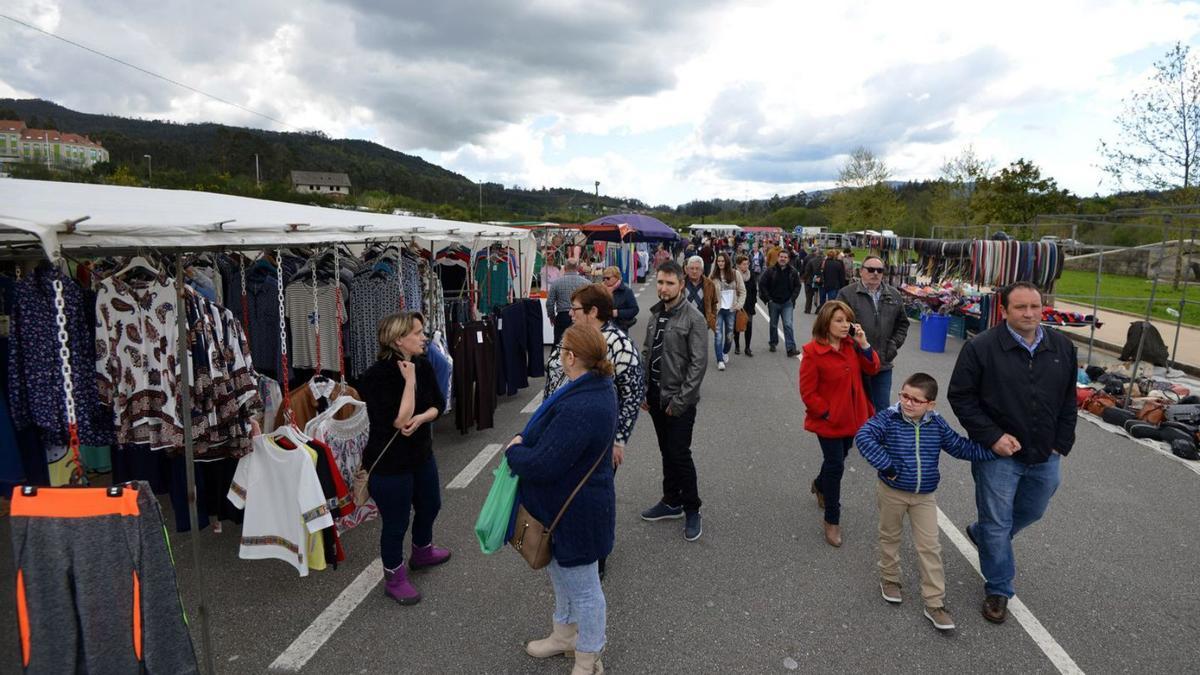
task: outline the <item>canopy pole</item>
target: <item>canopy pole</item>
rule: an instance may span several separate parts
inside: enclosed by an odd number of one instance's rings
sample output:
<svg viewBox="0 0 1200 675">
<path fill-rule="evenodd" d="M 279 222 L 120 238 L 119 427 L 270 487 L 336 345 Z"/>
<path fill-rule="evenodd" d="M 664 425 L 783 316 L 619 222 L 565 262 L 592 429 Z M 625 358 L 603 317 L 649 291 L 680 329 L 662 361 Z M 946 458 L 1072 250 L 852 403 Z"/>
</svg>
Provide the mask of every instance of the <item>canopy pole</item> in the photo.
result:
<svg viewBox="0 0 1200 675">
<path fill-rule="evenodd" d="M 195 458 L 191 410 L 190 374 L 189 365 L 190 350 L 186 309 L 183 257 L 182 253 L 177 253 L 175 274 L 176 288 L 177 350 L 177 365 L 179 369 L 179 408 L 183 431 L 188 508 L 191 529 L 192 553 L 198 590 L 199 603 L 197 611 L 200 621 L 205 671 L 211 675 L 216 673 L 206 599 L 207 594 L 203 567 L 201 561 L 201 551 L 202 545 L 197 513 L 197 492 L 194 462 Z"/>
</svg>

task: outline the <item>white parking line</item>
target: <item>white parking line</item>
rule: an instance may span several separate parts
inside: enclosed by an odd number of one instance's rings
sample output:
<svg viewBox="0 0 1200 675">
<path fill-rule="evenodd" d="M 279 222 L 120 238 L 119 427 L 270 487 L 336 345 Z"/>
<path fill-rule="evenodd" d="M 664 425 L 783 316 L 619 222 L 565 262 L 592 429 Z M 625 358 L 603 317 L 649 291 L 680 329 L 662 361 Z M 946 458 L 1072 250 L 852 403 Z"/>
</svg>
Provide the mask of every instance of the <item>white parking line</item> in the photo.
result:
<svg viewBox="0 0 1200 675">
<path fill-rule="evenodd" d="M 293 642 L 269 667 L 269 671 L 282 672 L 299 672 L 341 625 L 350 614 L 367 596 L 376 587 L 382 576 L 383 567 L 381 560 L 376 559 L 363 570 L 354 581 L 341 592 L 338 596 Z"/>
<path fill-rule="evenodd" d="M 1059 672 L 1065 675 L 1082 674 L 1082 670 L 1019 598 L 1015 596 L 1008 601 L 1008 610 L 1046 655 Z M 945 514 L 939 507 L 938 518 L 939 527 L 982 578 L 982 574 L 977 551 L 967 538 Z"/>
<path fill-rule="evenodd" d="M 532 413 L 541 405 L 543 398 L 543 392 L 538 392 L 536 395 L 520 412 L 526 414 Z"/>
<path fill-rule="evenodd" d="M 488 444 L 461 472 L 452 480 L 447 484 L 446 489 L 459 489 L 466 488 L 479 473 L 483 470 L 499 451 L 503 446 L 499 444 Z"/>
</svg>

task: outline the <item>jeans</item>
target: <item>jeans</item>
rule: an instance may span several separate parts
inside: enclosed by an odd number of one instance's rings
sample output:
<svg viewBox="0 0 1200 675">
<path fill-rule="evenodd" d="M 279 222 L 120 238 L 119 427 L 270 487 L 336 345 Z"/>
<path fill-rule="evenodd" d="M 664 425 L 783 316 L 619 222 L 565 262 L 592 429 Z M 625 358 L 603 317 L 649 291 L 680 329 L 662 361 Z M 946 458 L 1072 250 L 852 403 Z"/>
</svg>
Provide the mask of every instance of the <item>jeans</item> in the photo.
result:
<svg viewBox="0 0 1200 675">
<path fill-rule="evenodd" d="M 876 412 L 883 410 L 890 406 L 893 400 L 891 390 L 893 379 L 893 369 L 880 370 L 876 375 L 863 375 L 864 387 Z"/>
<path fill-rule="evenodd" d="M 822 288 L 820 292 L 820 302 L 822 305 L 826 302 L 836 299 L 837 296 L 840 289 L 835 288 L 833 289 L 828 289 Z"/>
<path fill-rule="evenodd" d="M 824 457 L 819 474 L 816 479 L 817 489 L 822 493 L 825 503 L 825 521 L 833 525 L 840 524 L 840 485 L 844 470 L 845 460 L 853 444 L 854 437 L 836 438 L 817 437 Z"/>
<path fill-rule="evenodd" d="M 648 394 L 647 399 L 662 459 L 663 471 L 663 503 L 670 506 L 681 507 L 686 511 L 698 511 L 702 505 L 698 493 L 698 478 L 692 455 L 691 446 L 696 414 L 695 405 L 681 414 L 669 415 L 662 409 L 658 392 L 652 389 Z"/>
<path fill-rule="evenodd" d="M 435 458 L 431 458 L 411 473 L 388 475 L 372 472 L 368 484 L 369 494 L 378 507 L 381 519 L 381 532 L 380 545 L 382 562 L 386 569 L 392 570 L 404 563 L 403 544 L 409 523 L 410 507 L 412 511 L 412 545 L 417 546 L 427 546 L 433 542 L 433 524 L 441 507 L 440 484 Z"/>
<path fill-rule="evenodd" d="M 577 624 L 578 632 L 576 650 L 587 653 L 598 653 L 604 648 L 606 641 L 606 600 L 600 582 L 597 563 L 562 568 L 556 560 L 552 560 L 547 568 L 551 579 L 555 594 L 554 622 L 558 624 Z"/>
<path fill-rule="evenodd" d="M 1011 458 L 972 462 L 972 472 L 976 485 L 976 500 L 978 519 L 971 530 L 978 545 L 982 573 L 986 580 L 985 593 L 1010 597 L 1014 595 L 1013 582 L 1016 570 L 1012 542 L 1017 533 L 1041 518 L 1060 482 L 1060 455 L 1054 453 L 1045 463 L 1028 465 Z"/>
<path fill-rule="evenodd" d="M 769 301 L 770 332 L 768 337 L 769 345 L 778 345 L 778 324 L 782 318 L 785 344 L 787 351 L 794 351 L 796 347 L 793 329 L 793 311 L 794 307 L 792 302 L 780 303 Z"/>
<path fill-rule="evenodd" d="M 714 332 L 714 345 L 718 363 L 724 362 L 729 349 L 727 342 L 732 342 L 728 339 L 732 336 L 735 324 L 735 314 L 734 310 L 721 309 L 717 312 L 716 321 L 716 328 Z"/>
</svg>

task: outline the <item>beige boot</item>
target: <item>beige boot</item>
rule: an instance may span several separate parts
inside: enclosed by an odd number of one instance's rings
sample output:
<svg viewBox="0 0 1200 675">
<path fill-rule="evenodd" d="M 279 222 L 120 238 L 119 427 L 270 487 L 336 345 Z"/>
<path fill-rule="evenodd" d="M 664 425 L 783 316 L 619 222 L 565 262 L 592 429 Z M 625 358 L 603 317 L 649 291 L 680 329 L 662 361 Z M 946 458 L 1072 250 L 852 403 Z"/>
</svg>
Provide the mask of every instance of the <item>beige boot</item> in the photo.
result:
<svg viewBox="0 0 1200 675">
<path fill-rule="evenodd" d="M 536 658 L 546 658 L 562 654 L 570 658 L 574 653 L 578 632 L 577 624 L 561 624 L 555 623 L 551 635 L 544 639 L 531 641 L 526 646 L 526 653 Z"/>
<path fill-rule="evenodd" d="M 576 651 L 575 654 L 575 664 L 573 669 L 571 675 L 602 675 L 604 671 L 603 665 L 601 659 L 602 652 L 589 653 Z"/>
</svg>

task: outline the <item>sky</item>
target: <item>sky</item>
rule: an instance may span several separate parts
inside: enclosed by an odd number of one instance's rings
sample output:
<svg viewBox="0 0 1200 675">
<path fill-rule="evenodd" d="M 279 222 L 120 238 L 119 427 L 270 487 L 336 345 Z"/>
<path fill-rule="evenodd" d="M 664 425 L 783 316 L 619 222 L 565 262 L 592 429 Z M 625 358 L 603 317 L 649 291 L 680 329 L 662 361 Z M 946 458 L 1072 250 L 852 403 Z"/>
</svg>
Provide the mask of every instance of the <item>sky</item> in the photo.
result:
<svg viewBox="0 0 1200 675">
<path fill-rule="evenodd" d="M 277 130 L 318 129 L 333 137 L 362 138 L 417 156 L 476 180 L 528 187 L 570 187 L 620 197 L 671 205 L 708 198 L 761 198 L 832 187 L 849 152 L 861 145 L 884 159 L 896 180 L 936 179 L 940 165 L 969 146 L 999 167 L 1024 157 L 1078 195 L 1106 194 L 1121 188 L 1099 169 L 1098 141 L 1117 137 L 1114 119 L 1131 93 L 1144 86 L 1158 60 L 1178 41 L 1200 50 L 1200 3 L 1153 0 L 1076 1 L 803 3 L 792 0 L 436 0 L 211 0 L 204 2 L 169 0 L 5 0 L 0 12 L 286 123 L 282 125 L 162 81 L 0 18 L 0 97 L 39 97 L 80 111 L 184 122 L 211 121 Z"/>
</svg>

